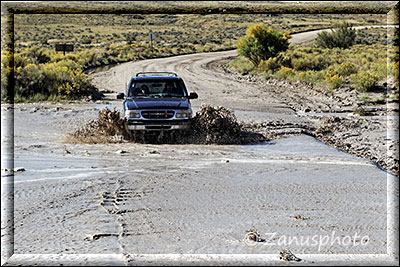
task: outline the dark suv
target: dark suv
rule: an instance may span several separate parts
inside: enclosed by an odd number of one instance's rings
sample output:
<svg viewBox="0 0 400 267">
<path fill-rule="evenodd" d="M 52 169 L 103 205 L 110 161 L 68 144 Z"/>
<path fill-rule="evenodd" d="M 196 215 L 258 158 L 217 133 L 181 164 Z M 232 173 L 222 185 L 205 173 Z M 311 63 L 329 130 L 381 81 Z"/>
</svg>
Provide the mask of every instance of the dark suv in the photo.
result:
<svg viewBox="0 0 400 267">
<path fill-rule="evenodd" d="M 169 72 L 140 72 L 129 81 L 126 91 L 126 95 L 120 92 L 117 96 L 117 99 L 124 99 L 123 106 L 123 113 L 125 117 L 126 127 L 129 131 L 146 130 L 153 130 L 157 131 L 164 130 L 180 130 L 187 129 L 192 115 L 190 100 L 198 98 L 197 93 L 192 93 L 188 94 L 186 87 L 182 78 L 175 73 Z"/>
</svg>

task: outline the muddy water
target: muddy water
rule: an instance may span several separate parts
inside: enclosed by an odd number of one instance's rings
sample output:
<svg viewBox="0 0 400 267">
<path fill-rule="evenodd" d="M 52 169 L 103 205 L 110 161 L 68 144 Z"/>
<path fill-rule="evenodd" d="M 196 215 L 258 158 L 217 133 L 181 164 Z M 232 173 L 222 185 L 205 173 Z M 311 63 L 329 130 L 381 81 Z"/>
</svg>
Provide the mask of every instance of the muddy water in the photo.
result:
<svg viewBox="0 0 400 267">
<path fill-rule="evenodd" d="M 309 136 L 301 135 L 257 145 L 233 146 L 199 145 L 154 145 L 138 144 L 64 145 L 61 140 L 65 134 L 96 115 L 98 109 L 92 105 L 71 105 L 57 111 L 52 107 L 42 107 L 40 111 L 32 112 L 32 107 L 16 107 L 15 112 L 15 137 L 14 166 L 22 166 L 26 171 L 14 174 L 15 198 L 15 253 L 49 254 L 68 253 L 76 254 L 93 253 L 117 254 L 168 253 L 248 253 L 252 254 L 277 253 L 281 249 L 288 248 L 287 244 L 268 245 L 267 243 L 247 244 L 243 240 L 246 231 L 255 227 L 265 239 L 273 232 L 276 237 L 327 235 L 344 236 L 369 236 L 369 245 L 358 246 L 324 245 L 320 247 L 289 245 L 297 253 L 386 253 L 386 184 L 387 174 L 368 161 L 344 153 L 326 145 Z M 266 114 L 238 111 L 240 118 L 249 118 Z"/>
</svg>

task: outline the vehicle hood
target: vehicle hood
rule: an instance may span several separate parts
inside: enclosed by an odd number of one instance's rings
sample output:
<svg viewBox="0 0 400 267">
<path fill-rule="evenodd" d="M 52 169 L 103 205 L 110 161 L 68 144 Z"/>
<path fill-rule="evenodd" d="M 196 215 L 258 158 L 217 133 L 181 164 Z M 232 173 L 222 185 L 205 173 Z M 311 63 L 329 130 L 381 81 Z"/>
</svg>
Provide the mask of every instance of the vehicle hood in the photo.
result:
<svg viewBox="0 0 400 267">
<path fill-rule="evenodd" d="M 133 99 L 126 99 L 125 104 L 125 108 L 129 110 L 136 109 L 172 109 L 186 109 L 190 108 L 190 103 L 188 99 L 186 98 L 137 98 Z"/>
</svg>

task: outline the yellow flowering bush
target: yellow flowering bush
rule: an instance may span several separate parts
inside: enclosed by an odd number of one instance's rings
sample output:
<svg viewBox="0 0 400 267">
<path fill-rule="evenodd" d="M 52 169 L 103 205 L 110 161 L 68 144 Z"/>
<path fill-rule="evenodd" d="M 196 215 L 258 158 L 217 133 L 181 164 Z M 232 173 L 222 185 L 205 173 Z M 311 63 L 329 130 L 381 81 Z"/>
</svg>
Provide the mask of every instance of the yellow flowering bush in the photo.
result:
<svg viewBox="0 0 400 267">
<path fill-rule="evenodd" d="M 295 71 L 291 68 L 286 67 L 282 66 L 275 74 L 275 77 L 279 79 L 288 79 L 292 78 L 295 74 Z"/>
<path fill-rule="evenodd" d="M 376 86 L 378 79 L 377 75 L 369 71 L 362 71 L 358 73 L 351 75 L 351 80 L 357 90 L 362 92 L 366 92 L 372 89 Z"/>
</svg>

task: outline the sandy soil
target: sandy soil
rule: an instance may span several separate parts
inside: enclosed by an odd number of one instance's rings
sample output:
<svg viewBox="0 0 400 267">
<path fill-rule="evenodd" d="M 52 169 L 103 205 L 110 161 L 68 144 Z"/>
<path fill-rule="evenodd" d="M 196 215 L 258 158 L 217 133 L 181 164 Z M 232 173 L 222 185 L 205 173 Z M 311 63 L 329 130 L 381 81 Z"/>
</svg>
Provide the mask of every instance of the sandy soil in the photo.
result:
<svg viewBox="0 0 400 267">
<path fill-rule="evenodd" d="M 122 93 L 129 78 L 139 71 L 174 71 L 183 77 L 190 91 L 196 91 L 200 98 L 191 102 L 195 110 L 203 103 L 231 108 L 241 122 L 259 123 L 272 131 L 289 133 L 288 137 L 256 145 L 159 145 L 126 143 L 118 144 L 64 144 L 65 136 L 96 116 L 98 111 L 106 106 L 120 108 L 122 101 L 68 104 L 17 104 L 13 109 L 2 105 L 2 125 L 14 118 L 14 132 L 3 132 L 2 144 L 14 146 L 14 162 L 2 162 L 3 166 L 24 167 L 26 171 L 16 172 L 13 177 L 2 171 L 2 185 L 14 184 L 14 254 L 6 265 L 55 263 L 60 264 L 115 264 L 132 265 L 184 261 L 193 265 L 199 261 L 252 264 L 280 264 L 279 253 L 282 249 L 289 249 L 303 260 L 303 264 L 330 263 L 347 260 L 368 263 L 395 263 L 391 248 L 396 244 L 395 235 L 399 226 L 388 227 L 396 215 L 398 202 L 387 202 L 398 196 L 398 178 L 379 167 L 372 161 L 349 154 L 325 144 L 314 137 L 300 133 L 312 133 L 322 125 L 321 115 L 300 114 L 297 104 L 279 93 L 283 85 L 260 84 L 223 72 L 223 61 L 235 55 L 234 51 L 181 56 L 127 63 L 93 75 L 96 87 Z M 338 237 L 333 243 L 289 244 L 287 238 L 313 238 Z M 256 228 L 265 242 L 249 242 L 244 238 L 247 230 Z M 379 124 L 376 132 L 379 137 L 392 139 Z M 7 226 L 2 225 L 2 241 L 10 236 Z M 351 244 L 340 243 L 348 236 Z M 78 254 L 103 255 L 96 258 Z M 2 150 L 2 158 L 11 156 Z"/>
</svg>

